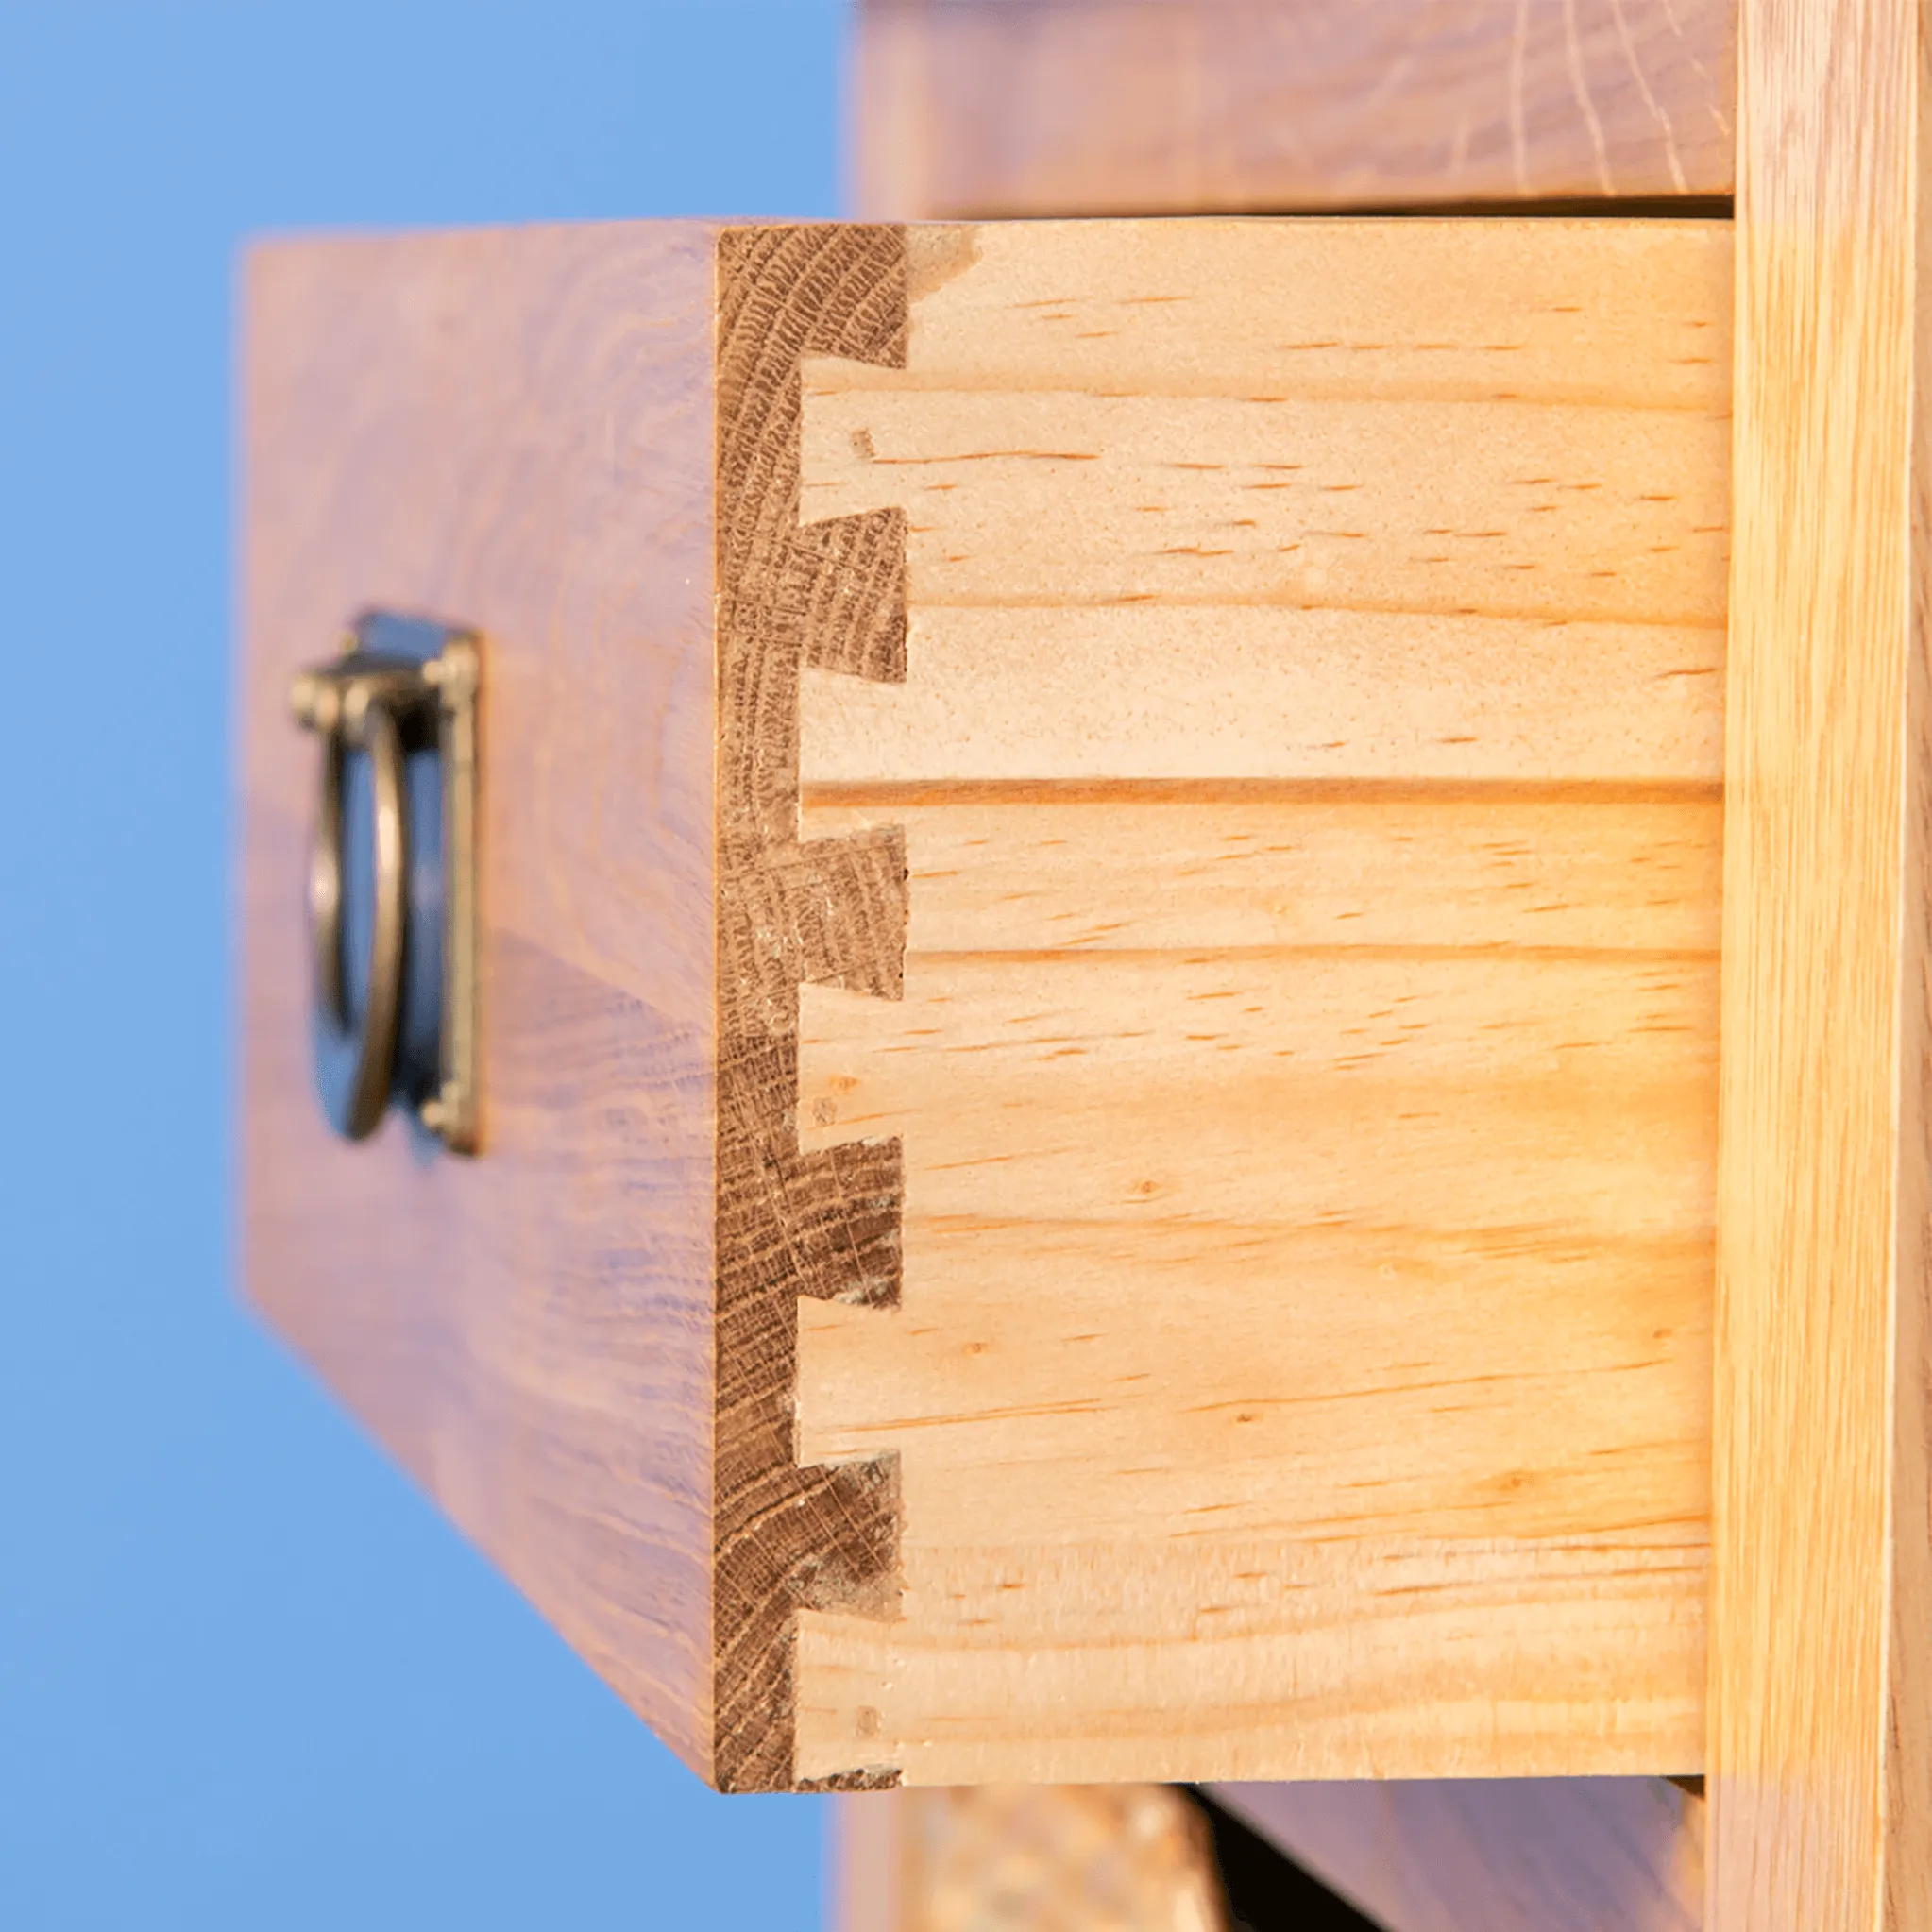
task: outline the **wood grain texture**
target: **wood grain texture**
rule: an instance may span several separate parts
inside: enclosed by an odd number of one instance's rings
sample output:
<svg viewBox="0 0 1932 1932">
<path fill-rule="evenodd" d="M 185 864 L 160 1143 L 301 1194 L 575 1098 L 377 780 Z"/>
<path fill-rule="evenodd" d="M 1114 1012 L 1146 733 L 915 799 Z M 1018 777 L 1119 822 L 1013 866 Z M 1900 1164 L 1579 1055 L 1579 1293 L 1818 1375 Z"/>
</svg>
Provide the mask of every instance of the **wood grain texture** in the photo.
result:
<svg viewBox="0 0 1932 1932">
<path fill-rule="evenodd" d="M 242 678 L 242 1270 L 254 1303 L 561 1632 L 697 1770 L 710 1770 L 714 1018 L 712 918 L 713 671 L 710 538 L 714 231 L 697 224 L 272 245 L 249 258 L 246 369 L 247 536 Z M 314 749 L 288 720 L 287 687 L 297 668 L 329 654 L 347 618 L 369 602 L 434 613 L 485 633 L 483 954 L 485 1158 L 424 1161 L 395 1118 L 368 1146 L 337 1142 L 312 1097 L 307 1058 L 308 957 L 300 889 L 316 779 Z"/>
<path fill-rule="evenodd" d="M 246 753 L 246 1276 L 263 1311 L 573 1642 L 694 1766 L 725 1788 L 791 1784 L 789 1623 L 800 1602 L 851 1610 L 889 1589 L 894 1520 L 890 1464 L 800 1469 L 791 1451 L 792 1313 L 799 1294 L 890 1301 L 898 1280 L 897 1162 L 890 1148 L 798 1155 L 793 1133 L 797 981 L 895 991 L 905 922 L 902 845 L 894 833 L 796 840 L 796 687 L 805 661 L 889 677 L 902 655 L 904 534 L 890 513 L 798 529 L 798 357 L 893 355 L 905 330 L 903 250 L 890 231 L 668 225 L 271 247 L 252 269 Z M 393 1122 L 373 1148 L 338 1145 L 315 1114 L 303 1058 L 307 977 L 298 890 L 314 766 L 285 715 L 287 682 L 368 602 L 432 611 L 484 633 L 486 1146 L 480 1161 L 425 1161 Z"/>
<path fill-rule="evenodd" d="M 918 230 L 912 361 L 890 375 L 818 359 L 807 366 L 804 435 L 808 515 L 904 514 L 914 675 L 889 685 L 806 671 L 802 748 L 809 786 L 955 779 L 1227 778 L 1719 780 L 1728 434 L 1728 232 L 1706 223 L 1118 223 Z"/>
<path fill-rule="evenodd" d="M 1735 557 L 1729 682 L 1711 1678 L 1710 1932 L 1932 1926 L 1932 1709 L 1926 1678 L 1932 1569 L 1927 1505 L 1927 916 L 1932 907 L 1926 628 L 1932 445 L 1927 443 L 1926 13 L 1910 0 L 1802 6 L 1750 0 L 1741 12 Z"/>
<path fill-rule="evenodd" d="M 838 1808 L 839 1880 L 831 1932 L 1228 1932 L 1229 1921 L 1211 1840 L 1199 1809 L 1178 1791 L 1158 1784 L 1111 1787 L 1033 1787 L 883 1792 L 841 1797 Z"/>
<path fill-rule="evenodd" d="M 1702 1754 L 1729 388 L 1729 232 L 1714 223 L 1144 223 L 952 229 L 653 227 L 280 246 L 251 285 L 246 1265 L 262 1307 L 598 1668 L 719 1786 L 1695 1771 Z M 485 1152 L 472 1164 L 331 1142 L 306 1092 L 298 882 L 313 756 L 280 711 L 287 676 L 369 600 L 433 610 L 486 636 Z"/>
<path fill-rule="evenodd" d="M 797 1440 L 808 1462 L 899 1456 L 899 1593 L 891 1618 L 806 1611 L 799 1631 L 799 1767 L 807 1775 L 869 1750 L 912 1783 L 1179 1777 L 1321 1777 L 1696 1770 L 1702 1747 L 1728 387 L 1728 234 L 1699 224 L 1116 224 L 913 231 L 904 366 L 805 363 L 802 501 L 811 510 L 905 517 L 907 629 L 903 683 L 805 673 L 799 823 L 807 838 L 900 836 L 909 880 L 901 997 L 807 985 L 800 1001 L 799 1145 L 896 1147 L 905 1186 L 901 1300 L 890 1311 L 812 1301 L 800 1314 Z M 1397 270 L 1418 235 L 1430 260 L 1458 263 L 1422 294 Z"/>
<path fill-rule="evenodd" d="M 1438 947 L 1603 958 L 1622 954 L 1715 956 L 1719 941 L 1723 806 L 1702 788 L 1619 788 L 1215 781 L 973 785 L 869 788 L 872 803 L 842 803 L 843 788 L 813 786 L 800 816 L 807 839 L 898 826 L 910 884 L 907 946 L 913 956 L 973 955 L 991 930 L 1017 954 L 1200 953 Z"/>
<path fill-rule="evenodd" d="M 1393 1932 L 1695 1932 L 1703 1924 L 1704 1803 L 1665 1779 L 1551 1779 L 1219 1785 L 1210 1788 L 1214 1799 L 1251 1824 L 1299 1864 Z"/>
<path fill-rule="evenodd" d="M 1734 0 L 864 0 L 856 51 L 853 168 L 855 206 L 871 220 L 1360 208 L 1571 197 L 1724 195 L 1733 186 Z"/>
<path fill-rule="evenodd" d="M 801 532 L 799 500 L 800 361 L 807 353 L 888 364 L 903 358 L 907 310 L 904 241 L 898 230 L 823 227 L 726 230 L 719 247 L 718 475 L 718 887 L 717 1730 L 714 1774 L 720 1788 L 766 1788 L 793 1782 L 791 1624 L 799 1604 L 882 1611 L 890 1597 L 897 1524 L 894 1470 L 888 1458 L 801 1466 L 793 1454 L 792 1409 L 799 1297 L 811 1296 L 870 1310 L 898 1298 L 899 1155 L 892 1143 L 800 1153 L 795 1135 L 799 982 L 826 982 L 879 1001 L 900 991 L 905 924 L 903 844 L 890 830 L 803 844 L 797 839 L 797 688 L 805 661 L 832 662 L 847 676 L 891 675 L 904 632 L 903 537 L 897 517 L 858 516 Z M 855 1757 L 830 1770 L 849 1781 Z"/>
</svg>

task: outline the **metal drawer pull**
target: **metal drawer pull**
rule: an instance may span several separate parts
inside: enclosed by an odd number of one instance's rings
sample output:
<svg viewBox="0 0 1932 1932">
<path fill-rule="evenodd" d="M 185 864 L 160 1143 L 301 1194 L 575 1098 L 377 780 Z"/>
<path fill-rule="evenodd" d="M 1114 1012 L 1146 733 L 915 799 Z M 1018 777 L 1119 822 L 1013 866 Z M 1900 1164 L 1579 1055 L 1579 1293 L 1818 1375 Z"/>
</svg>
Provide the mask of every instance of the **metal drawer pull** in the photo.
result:
<svg viewBox="0 0 1932 1932">
<path fill-rule="evenodd" d="M 476 709 L 481 652 L 474 634 L 418 619 L 374 611 L 358 619 L 338 659 L 300 674 L 290 697 L 297 720 L 322 739 L 318 808 L 308 890 L 314 991 L 311 1024 L 313 1064 L 323 1109 L 339 1133 L 359 1141 L 375 1132 L 393 1099 L 401 1102 L 417 1127 L 455 1152 L 475 1152 L 477 1135 Z"/>
</svg>

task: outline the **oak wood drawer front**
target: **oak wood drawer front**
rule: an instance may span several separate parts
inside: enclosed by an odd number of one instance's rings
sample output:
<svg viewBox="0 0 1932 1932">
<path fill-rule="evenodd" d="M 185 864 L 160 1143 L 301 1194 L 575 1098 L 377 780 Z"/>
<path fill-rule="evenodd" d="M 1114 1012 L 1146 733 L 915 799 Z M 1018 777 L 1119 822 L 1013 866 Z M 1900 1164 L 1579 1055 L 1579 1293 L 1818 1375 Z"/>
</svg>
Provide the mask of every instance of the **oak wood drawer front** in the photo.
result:
<svg viewBox="0 0 1932 1932">
<path fill-rule="evenodd" d="M 1694 1772 L 1703 1762 L 1733 251 L 1724 222 L 1408 219 L 769 228 L 653 223 L 271 246 L 250 264 L 247 379 L 246 1236 L 249 1290 L 272 1320 L 578 1648 L 692 1765 L 721 1786 Z M 308 1090 L 300 887 L 314 757 L 285 717 L 289 678 L 371 602 L 471 623 L 483 634 L 483 1152 L 426 1160 L 393 1123 L 369 1145 L 333 1141 Z"/>
</svg>

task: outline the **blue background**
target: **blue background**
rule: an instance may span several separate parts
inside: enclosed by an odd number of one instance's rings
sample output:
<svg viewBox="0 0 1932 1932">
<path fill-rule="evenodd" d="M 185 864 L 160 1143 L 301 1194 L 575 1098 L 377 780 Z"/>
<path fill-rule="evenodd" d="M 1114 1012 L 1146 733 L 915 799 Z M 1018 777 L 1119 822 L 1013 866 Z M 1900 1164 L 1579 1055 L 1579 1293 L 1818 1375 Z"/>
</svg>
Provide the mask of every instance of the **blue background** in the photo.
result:
<svg viewBox="0 0 1932 1932">
<path fill-rule="evenodd" d="M 818 215 L 835 212 L 843 10 L 837 0 L 259 0 L 250 5 L 0 1 L 0 1924 L 12 1932 L 62 1928 L 708 1928 L 790 1932 L 821 1922 L 819 1802 L 715 1799 L 654 1742 L 235 1304 L 230 1248 L 229 630 L 232 280 L 239 239 L 261 229 L 718 212 Z"/>
</svg>

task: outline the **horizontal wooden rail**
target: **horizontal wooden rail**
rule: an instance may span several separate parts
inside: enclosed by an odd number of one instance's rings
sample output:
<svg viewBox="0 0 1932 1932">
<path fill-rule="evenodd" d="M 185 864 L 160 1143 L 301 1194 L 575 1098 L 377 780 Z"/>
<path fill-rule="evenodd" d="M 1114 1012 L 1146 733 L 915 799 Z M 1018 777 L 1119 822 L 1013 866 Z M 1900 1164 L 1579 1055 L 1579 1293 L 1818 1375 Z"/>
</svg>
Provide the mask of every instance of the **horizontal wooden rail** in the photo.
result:
<svg viewBox="0 0 1932 1932">
<path fill-rule="evenodd" d="M 1298 210 L 1518 201 L 1713 197 L 1732 192 L 1735 0 L 862 0 L 855 93 L 854 195 L 863 216 L 890 219 Z"/>
</svg>

